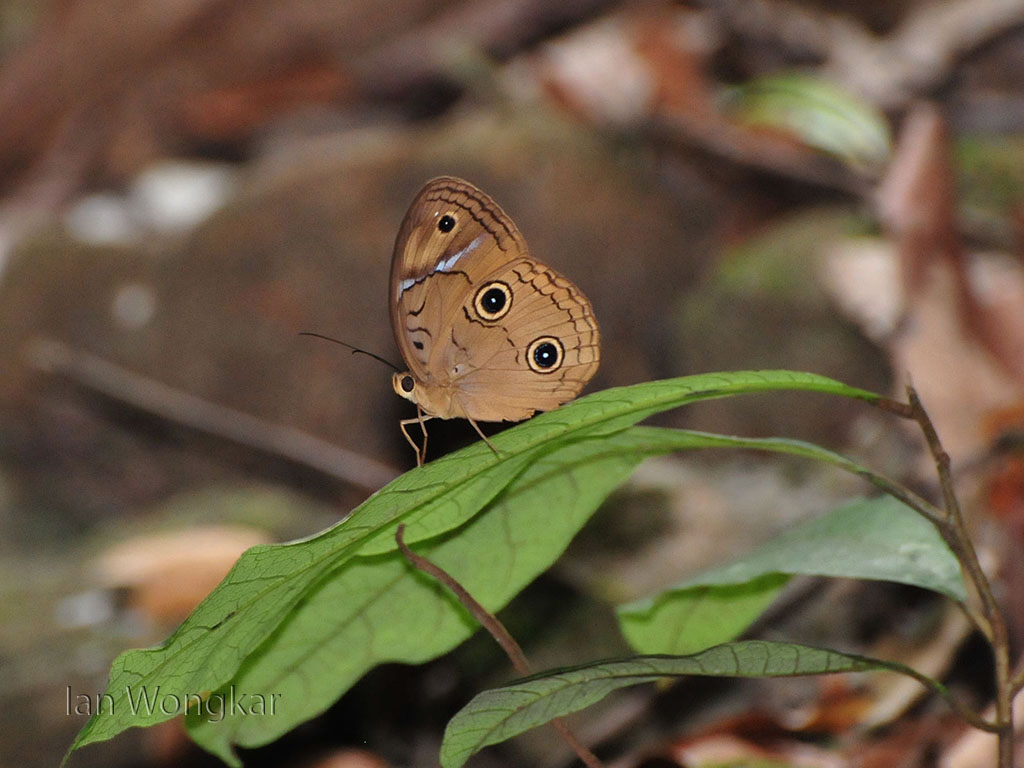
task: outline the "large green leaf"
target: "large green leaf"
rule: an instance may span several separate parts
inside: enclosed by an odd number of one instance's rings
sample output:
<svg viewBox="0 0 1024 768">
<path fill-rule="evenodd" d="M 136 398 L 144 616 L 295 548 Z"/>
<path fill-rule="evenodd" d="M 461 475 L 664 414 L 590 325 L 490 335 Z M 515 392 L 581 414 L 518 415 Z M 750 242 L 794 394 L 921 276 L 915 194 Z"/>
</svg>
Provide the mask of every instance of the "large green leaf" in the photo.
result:
<svg viewBox="0 0 1024 768">
<path fill-rule="evenodd" d="M 892 581 L 930 589 L 963 603 L 967 598 L 958 561 L 931 524 L 915 511 L 889 496 L 856 501 L 788 530 L 747 555 L 728 564 L 708 569 L 655 596 L 619 607 L 620 624 L 632 647 L 643 653 L 690 653 L 734 638 L 744 631 L 784 585 L 788 576 L 797 574 Z"/>
<path fill-rule="evenodd" d="M 783 677 L 872 670 L 890 670 L 907 674 L 945 695 L 944 686 L 899 664 L 795 644 L 763 641 L 744 641 L 720 645 L 689 656 L 646 656 L 594 663 L 543 673 L 500 688 L 481 692 L 449 721 L 441 751 L 441 763 L 444 768 L 460 768 L 471 755 L 488 745 L 498 743 L 551 720 L 584 709 L 620 688 L 681 676 L 758 677 Z"/>
<path fill-rule="evenodd" d="M 500 457 L 479 443 L 404 474 L 367 500 L 343 521 L 315 537 L 287 544 L 256 547 L 246 552 L 225 579 L 161 647 L 124 652 L 113 665 L 107 691 L 113 706 L 94 716 L 77 737 L 72 749 L 111 737 L 128 727 L 150 725 L 173 717 L 176 712 L 133 708 L 132 696 L 143 689 L 186 699 L 235 684 L 239 693 L 273 693 L 237 687 L 243 681 L 278 683 L 293 694 L 291 703 L 281 697 L 276 717 L 250 718 L 239 726 L 226 716 L 220 726 L 198 718 L 192 720 L 196 737 L 224 758 L 236 731 L 241 743 L 261 743 L 333 702 L 368 666 L 389 659 L 423 660 L 452 647 L 472 630 L 460 608 L 417 578 L 411 581 L 395 553 L 394 530 L 404 522 L 407 543 L 425 542 L 427 551 L 479 593 L 488 609 L 500 606 L 560 553 L 582 521 L 643 456 L 693 445 L 693 437 L 654 438 L 654 432 L 624 433 L 633 424 L 655 413 L 692 402 L 747 393 L 793 390 L 829 393 L 875 402 L 878 396 L 817 375 L 770 371 L 702 375 L 605 390 L 538 417 L 494 437 Z M 476 525 L 499 525 L 503 508 L 522 513 L 574 519 L 557 536 L 547 521 L 542 531 L 552 539 L 533 548 L 509 548 L 505 536 L 466 538 Z M 437 621 L 441 610 L 447 622 L 433 643 L 426 643 L 421 628 L 424 617 Z M 343 650 L 315 628 L 324 624 L 338 628 L 334 617 L 347 626 Z M 340 673 L 330 660 L 339 655 L 356 660 Z M 512 551 L 518 571 L 495 568 Z M 474 520 L 484 508 L 495 511 L 494 520 Z M 660 447 L 645 450 L 635 443 L 654 440 Z M 531 485 L 543 486 L 543 493 L 529 495 Z M 592 485 L 596 491 L 580 494 L 579 488 Z M 383 595 L 402 595 L 379 603 Z M 296 714 L 281 714 L 293 705 Z M 461 560 L 474 567 L 457 568 Z"/>
<path fill-rule="evenodd" d="M 231 762 L 233 745 L 255 746 L 269 742 L 328 707 L 367 670 L 384 661 L 423 662 L 452 649 L 478 628 L 459 603 L 430 578 L 412 569 L 397 551 L 384 555 L 354 559 L 305 601 L 274 636 L 247 660 L 230 684 L 238 691 L 270 691 L 280 694 L 282 706 L 274 719 L 240 716 L 212 719 L 200 712 L 189 717 L 190 732 L 198 744 Z M 673 435 L 638 429 L 569 444 L 534 463 L 483 513 L 458 530 L 416 549 L 457 578 L 481 603 L 493 610 L 501 607 L 536 576 L 550 566 L 605 497 L 648 455 L 672 450 L 680 442 Z"/>
</svg>

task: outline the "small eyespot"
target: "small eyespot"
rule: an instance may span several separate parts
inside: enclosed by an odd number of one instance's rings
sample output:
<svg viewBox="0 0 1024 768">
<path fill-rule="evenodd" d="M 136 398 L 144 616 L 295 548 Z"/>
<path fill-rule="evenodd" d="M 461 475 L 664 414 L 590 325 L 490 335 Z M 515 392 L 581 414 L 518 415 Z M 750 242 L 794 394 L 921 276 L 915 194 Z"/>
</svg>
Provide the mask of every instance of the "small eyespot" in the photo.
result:
<svg viewBox="0 0 1024 768">
<path fill-rule="evenodd" d="M 448 233 L 455 227 L 456 221 L 454 217 L 448 214 L 444 214 L 438 221 L 438 229 L 443 233 Z"/>
<path fill-rule="evenodd" d="M 424 349 L 424 345 L 422 341 L 416 340 L 412 342 L 413 346 L 418 350 L 422 350 Z"/>
<path fill-rule="evenodd" d="M 485 321 L 492 322 L 504 317 L 510 310 L 512 302 L 512 292 L 508 285 L 498 280 L 484 285 L 477 293 L 474 299 L 474 307 L 479 317 Z"/>
<path fill-rule="evenodd" d="M 564 357 L 564 349 L 560 340 L 555 337 L 545 336 L 535 340 L 527 347 L 527 361 L 530 368 L 535 372 L 543 374 L 552 373 L 561 367 Z"/>
<path fill-rule="evenodd" d="M 415 386 L 414 378 L 410 375 L 404 375 L 400 381 L 400 385 L 403 391 L 407 393 L 411 393 Z"/>
</svg>

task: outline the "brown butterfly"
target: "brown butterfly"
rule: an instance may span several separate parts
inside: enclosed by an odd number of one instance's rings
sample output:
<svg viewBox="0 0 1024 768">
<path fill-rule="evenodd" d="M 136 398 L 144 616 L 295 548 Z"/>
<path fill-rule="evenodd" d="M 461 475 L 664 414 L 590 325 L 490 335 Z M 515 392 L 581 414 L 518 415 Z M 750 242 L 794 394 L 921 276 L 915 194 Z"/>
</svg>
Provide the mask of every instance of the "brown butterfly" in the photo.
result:
<svg viewBox="0 0 1024 768">
<path fill-rule="evenodd" d="M 572 400 L 596 372 L 600 356 L 598 327 L 589 301 L 573 283 L 532 257 L 516 225 L 489 196 L 465 180 L 442 176 L 427 183 L 413 201 L 399 229 L 391 265 L 389 307 L 396 341 L 409 370 L 393 375 L 394 392 L 417 404 L 417 417 L 401 420 L 400 426 L 422 465 L 426 448 L 426 419 L 467 418 L 482 438 L 496 451 L 476 422 L 519 421 Z M 405 428 L 418 422 L 424 437 L 422 447 L 418 447 Z"/>
</svg>

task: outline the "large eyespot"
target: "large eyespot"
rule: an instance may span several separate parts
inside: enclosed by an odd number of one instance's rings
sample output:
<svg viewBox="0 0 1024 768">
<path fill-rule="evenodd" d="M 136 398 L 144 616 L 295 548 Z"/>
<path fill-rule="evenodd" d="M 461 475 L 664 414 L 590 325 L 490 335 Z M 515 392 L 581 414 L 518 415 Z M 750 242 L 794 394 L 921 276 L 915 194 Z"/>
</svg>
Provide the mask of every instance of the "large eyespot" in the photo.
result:
<svg viewBox="0 0 1024 768">
<path fill-rule="evenodd" d="M 564 357 L 564 347 L 557 337 L 545 336 L 532 341 L 527 349 L 527 361 L 530 368 L 535 372 L 543 374 L 552 373 L 561 367 Z"/>
<path fill-rule="evenodd" d="M 512 294 L 508 285 L 499 281 L 494 281 L 483 286 L 477 293 L 474 299 L 474 308 L 481 319 L 491 322 L 496 321 L 505 316 L 510 310 L 512 303 Z"/>
<path fill-rule="evenodd" d="M 448 233 L 455 227 L 456 221 L 454 217 L 448 214 L 444 214 L 438 221 L 438 229 L 443 233 Z"/>
</svg>

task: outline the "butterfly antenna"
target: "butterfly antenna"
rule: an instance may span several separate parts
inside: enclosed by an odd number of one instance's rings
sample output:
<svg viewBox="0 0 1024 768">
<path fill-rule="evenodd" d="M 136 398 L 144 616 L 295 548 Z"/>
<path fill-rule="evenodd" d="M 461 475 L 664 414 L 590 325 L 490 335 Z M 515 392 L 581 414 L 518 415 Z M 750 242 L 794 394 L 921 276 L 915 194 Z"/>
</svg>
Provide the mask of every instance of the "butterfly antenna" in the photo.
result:
<svg viewBox="0 0 1024 768">
<path fill-rule="evenodd" d="M 363 354 L 371 357 L 389 366 L 397 372 L 401 373 L 402 369 L 390 361 L 374 353 L 354 346 L 347 343 L 328 336 L 313 332 L 299 332 L 299 336 L 306 336 L 315 337 L 335 343 L 345 347 L 351 350 L 353 354 Z"/>
</svg>

